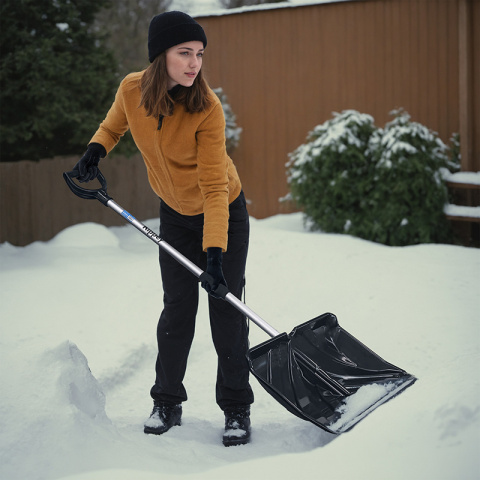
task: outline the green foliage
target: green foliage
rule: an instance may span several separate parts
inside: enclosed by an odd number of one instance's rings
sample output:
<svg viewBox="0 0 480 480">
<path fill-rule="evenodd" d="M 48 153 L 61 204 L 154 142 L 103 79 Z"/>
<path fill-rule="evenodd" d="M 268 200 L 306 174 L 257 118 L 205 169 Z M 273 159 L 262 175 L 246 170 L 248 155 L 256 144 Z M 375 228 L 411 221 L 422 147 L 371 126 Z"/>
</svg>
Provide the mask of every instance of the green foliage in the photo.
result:
<svg viewBox="0 0 480 480">
<path fill-rule="evenodd" d="M 103 45 L 104 39 L 90 28 L 98 11 L 110 2 L 103 0 L 3 0 L 0 6 L 0 43 L 1 47 L 0 80 L 1 115 L 0 120 L 0 144 L 2 161 L 33 160 L 61 155 L 83 153 L 86 144 L 112 102 L 115 89 L 117 85 L 116 66 L 113 56 Z"/>
<path fill-rule="evenodd" d="M 451 164 L 457 166 L 457 170 L 459 167 L 461 158 L 460 149 L 460 137 L 458 133 L 453 133 L 450 139 L 449 156 L 449 157 Z"/>
<path fill-rule="evenodd" d="M 376 242 L 398 246 L 411 244 L 450 241 L 451 230 L 443 212 L 447 197 L 447 189 L 443 178 L 448 172 L 458 169 L 458 163 L 445 144 L 439 139 L 437 134 L 412 121 L 406 112 L 395 111 L 395 118 L 382 129 L 374 127 L 372 117 L 353 111 L 345 111 L 313 130 L 307 139 L 307 143 L 297 148 L 290 156 L 288 167 L 288 179 L 293 199 L 302 207 L 312 229 L 320 229 L 327 232 L 347 233 Z"/>
<path fill-rule="evenodd" d="M 226 142 L 226 148 L 228 153 L 231 154 L 237 147 L 239 143 L 240 139 L 240 135 L 242 131 L 242 128 L 237 126 L 236 121 L 236 117 L 228 101 L 227 97 L 224 93 L 222 88 L 221 87 L 213 89 L 213 90 L 220 100 L 223 108 L 226 124 L 225 132 Z"/>
<path fill-rule="evenodd" d="M 374 178 L 375 188 L 372 197 L 375 208 L 372 212 L 374 216 L 373 221 L 372 240 L 391 245 L 402 245 L 450 241 L 450 227 L 443 211 L 448 199 L 447 188 L 443 179 L 449 168 L 454 169 L 454 165 L 449 162 L 447 146 L 440 140 L 436 134 L 420 124 L 412 121 L 406 112 L 396 111 L 394 120 L 387 124 L 385 129 L 376 131 L 370 141 L 372 157 L 376 168 Z"/>
<path fill-rule="evenodd" d="M 296 149 L 290 156 L 288 179 L 294 201 L 302 207 L 313 229 L 321 229 L 327 232 L 348 232 L 354 235 L 362 236 L 363 232 L 369 228 L 365 224 L 364 211 L 368 210 L 368 197 L 373 187 L 371 180 L 372 165 L 366 153 L 370 137 L 375 130 L 372 117 L 350 110 L 334 115 L 333 119 L 318 126 L 308 135 L 307 142 Z"/>
</svg>

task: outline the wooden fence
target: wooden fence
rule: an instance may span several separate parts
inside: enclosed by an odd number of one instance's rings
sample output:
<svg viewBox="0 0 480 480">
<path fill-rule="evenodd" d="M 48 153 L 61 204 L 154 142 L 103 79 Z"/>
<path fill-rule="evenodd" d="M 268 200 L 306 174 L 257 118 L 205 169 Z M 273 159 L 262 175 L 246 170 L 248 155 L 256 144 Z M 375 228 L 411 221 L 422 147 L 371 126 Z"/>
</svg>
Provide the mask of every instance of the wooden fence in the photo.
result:
<svg viewBox="0 0 480 480">
<path fill-rule="evenodd" d="M 72 170 L 78 157 L 49 159 L 38 162 L 25 161 L 12 163 L 0 163 L 0 242 L 8 242 L 14 245 L 25 245 L 35 241 L 46 241 L 68 226 L 84 222 L 95 222 L 110 226 L 126 223 L 109 208 L 103 207 L 100 202 L 80 199 L 69 190 L 62 177 L 63 172 Z M 103 161 L 102 170 L 108 182 L 108 191 L 117 202 L 138 218 L 147 219 L 158 216 L 159 200 L 149 186 L 143 161 L 139 155 L 131 158 L 117 157 Z M 90 182 L 85 188 L 98 188 L 95 182 Z"/>
<path fill-rule="evenodd" d="M 256 10 L 196 18 L 206 29 L 209 44 L 203 63 L 211 87 L 222 87 L 243 131 L 240 146 L 232 155 L 241 176 L 251 215 L 261 218 L 289 210 L 279 199 L 288 193 L 285 168 L 289 153 L 304 141 L 309 131 L 332 117 L 332 112 L 353 109 L 372 115 L 380 127 L 390 119 L 389 111 L 402 107 L 417 121 L 438 132 L 446 143 L 454 132 L 460 132 L 462 148 L 462 170 L 480 170 L 480 69 L 479 62 L 480 28 L 480 0 L 358 0 L 358 1 Z M 56 159 L 37 163 L 0 164 L 0 242 L 24 245 L 35 240 L 47 240 L 66 226 L 85 221 L 93 221 L 111 225 L 120 222 L 112 212 L 74 197 L 62 183 L 61 172 L 74 164 L 75 159 Z M 149 189 L 142 159 L 112 159 L 102 161 L 114 197 L 138 218 L 147 219 L 157 215 L 158 201 Z"/>
</svg>

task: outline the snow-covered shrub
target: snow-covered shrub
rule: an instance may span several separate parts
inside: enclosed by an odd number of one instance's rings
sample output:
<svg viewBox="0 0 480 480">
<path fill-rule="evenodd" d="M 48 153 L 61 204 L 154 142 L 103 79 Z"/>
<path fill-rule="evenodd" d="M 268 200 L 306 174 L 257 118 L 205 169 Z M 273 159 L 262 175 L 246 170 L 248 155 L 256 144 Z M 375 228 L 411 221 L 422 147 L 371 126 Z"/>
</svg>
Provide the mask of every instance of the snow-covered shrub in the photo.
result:
<svg viewBox="0 0 480 480">
<path fill-rule="evenodd" d="M 460 150 L 460 137 L 458 133 L 453 133 L 450 139 L 449 144 L 450 142 L 449 151 L 449 157 L 451 164 L 451 168 L 456 168 L 454 169 L 459 170 L 460 166 L 461 155 Z"/>
<path fill-rule="evenodd" d="M 327 232 L 348 233 L 359 236 L 364 236 L 369 227 L 363 223 L 367 220 L 365 213 L 370 208 L 368 204 L 373 185 L 372 178 L 372 163 L 367 153 L 370 138 L 376 129 L 373 118 L 369 115 L 359 113 L 351 109 L 340 113 L 335 113 L 334 118 L 314 128 L 307 137 L 307 142 L 299 147 L 289 155 L 290 160 L 287 164 L 288 170 L 288 181 L 291 191 L 291 196 L 295 203 L 302 207 L 312 229 L 320 229 Z"/>
<path fill-rule="evenodd" d="M 310 227 L 328 232 L 346 233 L 389 245 L 406 245 L 410 244 L 449 241 L 451 229 L 442 211 L 447 200 L 447 191 L 444 179 L 449 170 L 455 170 L 458 166 L 448 158 L 448 147 L 439 139 L 438 135 L 422 125 L 411 121 L 409 115 L 403 111 L 392 112 L 396 117 L 382 129 L 375 127 L 372 116 L 350 110 L 334 114 L 334 118 L 315 128 L 307 138 L 307 142 L 296 149 L 290 156 L 287 175 L 291 190 L 291 197 L 303 210 Z"/>
<path fill-rule="evenodd" d="M 375 165 L 374 188 L 371 195 L 372 201 L 373 227 L 369 239 L 389 245 L 404 245 L 422 243 L 449 242 L 451 233 L 449 224 L 444 214 L 444 206 L 448 199 L 448 193 L 444 178 L 455 165 L 449 161 L 448 148 L 435 133 L 419 123 L 411 121 L 409 114 L 400 110 L 392 112 L 396 117 L 382 129 L 378 129 L 370 139 L 370 151 Z"/>
<path fill-rule="evenodd" d="M 231 108 L 228 102 L 227 97 L 223 91 L 221 87 L 213 89 L 213 90 L 220 100 L 222 105 L 226 122 L 225 137 L 226 135 L 226 147 L 229 154 L 233 152 L 237 147 L 239 143 L 240 139 L 240 135 L 242 131 L 242 128 L 237 126 L 236 121 L 236 117 Z"/>
</svg>

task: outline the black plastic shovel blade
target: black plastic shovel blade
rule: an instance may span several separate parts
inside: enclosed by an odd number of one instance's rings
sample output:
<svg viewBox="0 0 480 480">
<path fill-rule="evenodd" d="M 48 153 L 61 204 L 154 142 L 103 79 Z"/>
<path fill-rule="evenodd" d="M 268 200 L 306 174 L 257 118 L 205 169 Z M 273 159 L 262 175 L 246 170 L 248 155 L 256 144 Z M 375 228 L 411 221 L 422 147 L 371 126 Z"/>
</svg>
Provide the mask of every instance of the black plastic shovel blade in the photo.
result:
<svg viewBox="0 0 480 480">
<path fill-rule="evenodd" d="M 303 419 L 311 422 L 330 433 L 342 433 L 349 430 L 373 410 L 395 396 L 415 382 L 416 378 L 384 360 L 338 325 L 337 317 L 330 313 L 326 313 L 295 328 L 289 335 L 283 333 L 249 350 L 248 357 L 251 371 L 265 389 L 290 412 Z"/>
</svg>

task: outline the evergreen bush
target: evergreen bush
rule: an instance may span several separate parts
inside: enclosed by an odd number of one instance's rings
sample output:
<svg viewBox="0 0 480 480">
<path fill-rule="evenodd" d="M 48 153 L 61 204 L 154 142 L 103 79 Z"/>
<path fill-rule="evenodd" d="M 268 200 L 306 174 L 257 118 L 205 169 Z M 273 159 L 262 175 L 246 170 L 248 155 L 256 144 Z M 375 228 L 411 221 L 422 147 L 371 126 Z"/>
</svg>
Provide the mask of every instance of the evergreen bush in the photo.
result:
<svg viewBox="0 0 480 480">
<path fill-rule="evenodd" d="M 349 110 L 341 113 L 335 113 L 334 118 L 314 128 L 307 137 L 307 143 L 300 146 L 290 155 L 290 160 L 287 164 L 288 170 L 288 181 L 291 191 L 291 196 L 295 203 L 302 207 L 312 229 L 320 229 L 326 232 L 348 233 L 362 237 L 368 229 L 365 213 L 369 208 L 368 201 L 373 186 L 371 161 L 367 153 L 370 137 L 376 129 L 372 116 Z"/>
<path fill-rule="evenodd" d="M 61 155 L 78 154 L 85 151 L 85 145 L 112 103 L 117 82 L 116 65 L 112 52 L 105 48 L 103 35 L 93 29 L 94 16 L 108 4 L 109 0 L 3 0 L 0 4 L 0 43 L 2 55 L 0 61 L 0 139 L 1 161 L 35 160 Z"/>
<path fill-rule="evenodd" d="M 448 193 L 444 178 L 450 169 L 456 168 L 449 160 L 448 148 L 435 133 L 419 123 L 411 121 L 409 114 L 401 110 L 392 112 L 396 117 L 382 129 L 378 129 L 370 138 L 370 149 L 375 166 L 374 189 L 372 197 L 374 208 L 373 228 L 370 238 L 375 241 L 389 245 L 400 245 L 447 242 L 451 240 L 450 225 L 444 214 L 444 207 L 448 200 Z"/>
<path fill-rule="evenodd" d="M 392 112 L 396 117 L 382 129 L 374 126 L 372 117 L 350 110 L 334 115 L 333 119 L 315 128 L 307 138 L 307 143 L 297 148 L 290 156 L 287 174 L 293 200 L 303 209 L 311 228 L 328 232 L 345 233 L 388 245 L 407 245 L 420 243 L 447 242 L 451 240 L 451 228 L 443 212 L 448 196 L 444 178 L 448 172 L 458 169 L 458 164 L 438 135 L 419 123 L 411 122 L 409 114 L 401 110 Z"/>
<path fill-rule="evenodd" d="M 240 135 L 242 131 L 242 128 L 237 126 L 236 121 L 236 116 L 233 111 L 229 103 L 226 95 L 221 87 L 212 89 L 216 95 L 217 95 L 221 102 L 224 113 L 226 124 L 225 132 L 226 142 L 226 148 L 228 153 L 231 154 L 238 146 L 240 139 Z"/>
</svg>

